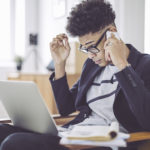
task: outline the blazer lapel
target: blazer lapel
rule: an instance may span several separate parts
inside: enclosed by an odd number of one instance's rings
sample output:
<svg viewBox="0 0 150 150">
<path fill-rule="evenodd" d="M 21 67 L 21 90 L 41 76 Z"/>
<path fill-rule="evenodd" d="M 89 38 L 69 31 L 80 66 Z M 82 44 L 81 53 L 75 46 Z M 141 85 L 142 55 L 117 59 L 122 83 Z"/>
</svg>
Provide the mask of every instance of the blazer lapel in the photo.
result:
<svg viewBox="0 0 150 150">
<path fill-rule="evenodd" d="M 86 103 L 85 98 L 84 98 L 87 91 L 91 85 L 93 81 L 97 74 L 101 72 L 104 67 L 101 67 L 97 65 L 93 64 L 94 65 L 91 65 L 84 69 L 86 70 L 84 72 L 81 76 L 81 80 L 79 81 L 81 81 L 79 85 L 79 89 L 76 101 L 76 107 L 80 106 Z"/>
</svg>

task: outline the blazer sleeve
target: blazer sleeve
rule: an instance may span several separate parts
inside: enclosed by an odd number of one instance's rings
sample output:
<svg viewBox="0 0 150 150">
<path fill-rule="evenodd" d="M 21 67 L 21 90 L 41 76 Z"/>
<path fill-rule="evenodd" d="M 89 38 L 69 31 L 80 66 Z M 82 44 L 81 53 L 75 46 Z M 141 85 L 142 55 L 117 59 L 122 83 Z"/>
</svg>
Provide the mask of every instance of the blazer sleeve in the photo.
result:
<svg viewBox="0 0 150 150">
<path fill-rule="evenodd" d="M 66 75 L 61 78 L 57 80 L 53 80 L 55 75 L 55 73 L 53 73 L 50 77 L 50 81 L 52 88 L 55 99 L 59 113 L 63 116 L 65 116 L 75 111 L 76 110 L 75 107 L 75 100 L 77 95 L 78 87 L 78 83 L 79 81 L 76 82 L 70 90 L 68 84 L 67 80 L 67 76 Z"/>
<path fill-rule="evenodd" d="M 148 63 L 142 66 L 145 66 L 140 68 L 142 73 L 139 77 L 138 73 L 131 67 L 127 67 L 121 71 L 115 74 L 118 81 L 120 86 L 124 93 L 127 101 L 131 110 L 135 116 L 141 126 L 146 130 L 150 130 L 150 118 L 149 120 L 150 114 L 150 67 L 150 63 Z"/>
<path fill-rule="evenodd" d="M 67 78 L 66 74 L 61 78 L 57 80 L 53 80 L 55 75 L 55 72 L 51 75 L 49 79 L 52 87 L 53 92 L 57 106 L 59 112 L 62 116 L 66 116 L 76 111 L 75 104 L 76 99 L 78 92 L 80 89 L 80 80 L 82 80 L 81 77 L 85 69 L 86 67 L 87 69 L 87 64 L 89 63 L 89 59 L 87 59 L 84 64 L 83 66 L 81 75 L 77 82 L 73 85 L 71 89 L 69 89 L 68 82 L 67 83 Z"/>
</svg>

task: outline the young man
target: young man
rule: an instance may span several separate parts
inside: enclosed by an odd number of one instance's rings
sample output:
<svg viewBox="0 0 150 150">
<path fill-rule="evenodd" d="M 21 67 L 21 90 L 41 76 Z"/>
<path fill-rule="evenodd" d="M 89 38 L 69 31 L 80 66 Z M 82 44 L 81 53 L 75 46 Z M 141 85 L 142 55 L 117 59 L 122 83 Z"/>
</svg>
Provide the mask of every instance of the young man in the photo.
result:
<svg viewBox="0 0 150 150">
<path fill-rule="evenodd" d="M 108 125 L 113 121 L 118 121 L 120 125 L 120 129 L 125 132 L 150 131 L 150 122 L 149 118 L 150 112 L 150 75 L 150 56 L 139 52 L 131 45 L 126 45 L 120 40 L 119 40 L 112 34 L 110 38 L 106 39 L 106 32 L 109 31 L 115 32 L 117 30 L 114 23 L 115 15 L 112 10 L 111 5 L 103 0 L 85 0 L 73 9 L 68 19 L 67 30 L 71 35 L 79 37 L 80 45 L 80 50 L 87 53 L 88 58 L 83 67 L 82 73 L 80 78 L 70 91 L 69 89 L 66 77 L 65 69 L 66 61 L 69 55 L 70 49 L 67 36 L 65 34 L 61 34 L 55 37 L 50 45 L 51 52 L 55 65 L 55 73 L 50 78 L 58 108 L 61 115 L 67 115 L 77 110 L 80 111 L 79 115 L 71 122 L 65 125 L 66 128 L 70 125 L 81 124 L 91 124 Z M 59 145 L 59 137 L 54 137 L 50 135 L 37 134 L 20 128 L 9 125 L 4 125 L 0 125 L 0 150 L 65 150 L 68 149 Z M 106 149 L 108 148 L 98 148 L 98 150 Z"/>
<path fill-rule="evenodd" d="M 87 0 L 73 8 L 68 19 L 67 28 L 66 28 L 70 35 L 79 37 L 80 46 L 79 50 L 87 53 L 88 57 L 83 67 L 80 79 L 76 83 L 70 90 L 68 87 L 65 68 L 66 62 L 70 52 L 70 48 L 67 35 L 63 34 L 57 35 L 50 44 L 51 53 L 55 66 L 55 71 L 50 78 L 50 80 L 53 90 L 55 98 L 60 114 L 63 116 L 67 115 L 77 110 L 81 113 L 76 118 L 64 126 L 66 127 L 77 124 L 91 124 L 108 125 L 113 121 L 117 121 L 120 125 L 120 130 L 127 132 L 150 131 L 150 122 L 149 118 L 150 114 L 150 67 L 150 56 L 146 54 L 143 54 L 138 51 L 130 44 L 126 44 L 121 40 L 115 37 L 115 33 L 114 32 L 118 32 L 114 22 L 115 18 L 115 14 L 112 9 L 110 4 L 102 0 Z M 112 31 L 112 35 L 107 39 L 106 37 L 108 31 Z"/>
</svg>

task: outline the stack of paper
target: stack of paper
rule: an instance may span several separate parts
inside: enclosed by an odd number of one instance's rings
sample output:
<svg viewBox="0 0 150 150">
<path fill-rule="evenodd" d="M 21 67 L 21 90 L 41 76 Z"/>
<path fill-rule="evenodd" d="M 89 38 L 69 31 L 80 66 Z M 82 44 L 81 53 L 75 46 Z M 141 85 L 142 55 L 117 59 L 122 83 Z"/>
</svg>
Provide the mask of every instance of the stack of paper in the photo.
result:
<svg viewBox="0 0 150 150">
<path fill-rule="evenodd" d="M 87 125 L 81 126 L 77 125 L 71 130 L 69 131 L 61 132 L 61 136 L 62 138 L 60 142 L 62 144 L 70 144 L 83 145 L 87 145 L 104 146 L 118 146 L 122 147 L 126 146 L 126 142 L 125 139 L 129 138 L 129 134 L 121 133 L 119 131 L 119 126 L 117 122 L 113 122 L 110 126 L 106 126 L 90 125 L 91 126 Z"/>
</svg>

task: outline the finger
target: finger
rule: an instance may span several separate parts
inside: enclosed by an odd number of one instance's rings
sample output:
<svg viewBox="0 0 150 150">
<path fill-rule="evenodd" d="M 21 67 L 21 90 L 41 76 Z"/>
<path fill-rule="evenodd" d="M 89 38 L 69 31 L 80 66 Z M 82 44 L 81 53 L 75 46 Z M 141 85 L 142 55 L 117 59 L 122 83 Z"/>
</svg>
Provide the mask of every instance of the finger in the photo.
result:
<svg viewBox="0 0 150 150">
<path fill-rule="evenodd" d="M 57 47 L 57 45 L 53 43 L 50 43 L 50 50 L 54 51 Z"/>
<path fill-rule="evenodd" d="M 59 45 L 59 46 L 63 46 L 63 41 L 59 38 L 53 38 L 53 43 Z"/>
<path fill-rule="evenodd" d="M 105 56 L 105 60 L 108 61 L 108 53 L 106 53 Z"/>
<path fill-rule="evenodd" d="M 105 40 L 104 47 L 105 48 L 109 46 L 112 46 L 116 43 L 118 43 L 118 40 L 117 40 L 110 38 L 109 40 L 108 38 L 106 42 Z"/>
<path fill-rule="evenodd" d="M 55 44 L 51 42 L 50 45 L 50 49 L 53 49 L 54 45 Z"/>
<path fill-rule="evenodd" d="M 52 40 L 54 41 L 50 42 L 51 47 L 52 46 L 57 44 L 57 40 Z"/>
<path fill-rule="evenodd" d="M 63 41 L 64 38 L 60 37 L 62 36 L 57 36 L 56 39 L 60 41 Z"/>
<path fill-rule="evenodd" d="M 51 48 L 53 49 L 59 46 L 59 45 L 58 41 L 55 37 L 52 42 L 50 44 Z"/>
<path fill-rule="evenodd" d="M 65 38 L 67 38 L 67 35 L 64 33 L 62 33 L 61 36 Z"/>
<path fill-rule="evenodd" d="M 65 40 L 63 39 L 68 37 L 64 34 L 60 34 L 55 37 L 61 40 Z"/>
<path fill-rule="evenodd" d="M 106 49 L 107 44 L 108 40 L 108 38 L 104 43 L 104 49 Z"/>
<path fill-rule="evenodd" d="M 108 53 L 106 49 L 105 52 L 105 60 L 108 61 Z"/>
<path fill-rule="evenodd" d="M 58 40 L 56 39 L 52 42 L 53 44 L 54 45 L 58 45 Z"/>
<path fill-rule="evenodd" d="M 58 43 L 58 39 L 57 38 L 53 38 L 52 42 L 54 43 Z"/>
<path fill-rule="evenodd" d="M 114 44 L 109 40 L 108 40 L 104 43 L 104 47 L 106 50 L 108 46 L 112 46 Z"/>
<path fill-rule="evenodd" d="M 66 38 L 64 39 L 65 43 L 65 48 L 70 49 L 70 44 L 69 46 L 68 38 Z"/>
<path fill-rule="evenodd" d="M 68 36 L 64 33 L 59 34 L 56 36 L 60 36 L 64 37 Z"/>
<path fill-rule="evenodd" d="M 65 45 L 63 44 L 63 40 L 59 39 L 56 40 L 58 40 L 58 44 L 61 46 Z"/>
<path fill-rule="evenodd" d="M 56 38 L 58 39 L 60 45 L 62 45 L 66 47 L 66 48 L 70 48 L 67 35 L 65 34 L 59 34 L 59 36 L 58 34 Z"/>
<path fill-rule="evenodd" d="M 67 37 L 57 36 L 57 38 L 56 38 L 59 44 L 59 45 L 64 46 L 65 44 L 64 45 L 64 40 L 68 38 Z"/>
<path fill-rule="evenodd" d="M 107 57 L 109 58 L 107 58 L 109 62 L 110 60 L 111 62 L 111 58 L 109 52 Z"/>
<path fill-rule="evenodd" d="M 126 44 L 121 40 L 120 38 L 120 43 Z"/>
</svg>

